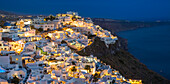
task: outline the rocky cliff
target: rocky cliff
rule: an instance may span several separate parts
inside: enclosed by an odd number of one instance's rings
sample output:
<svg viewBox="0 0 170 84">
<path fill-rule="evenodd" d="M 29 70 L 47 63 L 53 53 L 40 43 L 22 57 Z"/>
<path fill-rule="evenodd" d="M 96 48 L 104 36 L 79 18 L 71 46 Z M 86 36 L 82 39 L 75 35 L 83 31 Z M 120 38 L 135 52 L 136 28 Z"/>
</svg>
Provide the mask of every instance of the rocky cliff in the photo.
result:
<svg viewBox="0 0 170 84">
<path fill-rule="evenodd" d="M 83 56 L 91 55 L 91 54 L 95 56 L 99 59 L 105 63 L 109 65 L 120 72 L 122 75 L 129 79 L 142 79 L 143 83 L 146 84 L 170 84 L 170 81 L 161 76 L 155 72 L 154 72 L 150 70 L 143 64 L 141 62 L 128 52 L 123 49 L 120 42 L 118 41 L 114 44 L 109 45 L 109 48 L 105 46 L 105 44 L 104 42 L 99 39 L 101 38 L 96 37 L 91 45 L 87 47 L 83 50 L 78 52 L 77 53 Z"/>
<path fill-rule="evenodd" d="M 119 20 L 106 19 L 102 18 L 92 18 L 92 22 L 93 20 L 94 24 L 99 25 L 104 29 L 111 31 L 113 35 L 117 35 L 113 32 L 118 32 L 123 31 L 132 30 L 145 27 L 161 26 L 162 25 L 170 25 L 170 22 L 167 21 L 163 22 L 158 21 L 156 22 L 149 22 L 135 21 Z M 118 36 L 120 42 L 122 46 L 120 47 L 125 48 L 123 49 L 127 51 L 128 49 L 127 44 L 128 46 L 128 40 L 120 37 Z"/>
</svg>

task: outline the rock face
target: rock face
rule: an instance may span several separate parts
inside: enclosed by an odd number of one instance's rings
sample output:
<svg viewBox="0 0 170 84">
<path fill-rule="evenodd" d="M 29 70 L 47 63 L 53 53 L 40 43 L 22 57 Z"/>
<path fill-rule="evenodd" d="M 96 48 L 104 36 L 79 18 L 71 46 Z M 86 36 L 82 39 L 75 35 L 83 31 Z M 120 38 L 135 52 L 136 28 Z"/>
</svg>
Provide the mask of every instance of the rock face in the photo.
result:
<svg viewBox="0 0 170 84">
<path fill-rule="evenodd" d="M 128 40 L 124 38 L 118 36 L 118 40 L 119 40 L 121 46 L 119 47 L 122 49 L 126 51 L 128 51 Z"/>
<path fill-rule="evenodd" d="M 142 80 L 144 84 L 170 84 L 170 81 L 161 76 L 155 72 L 152 71 L 148 69 L 148 68 L 132 55 L 126 51 L 121 47 L 121 43 L 118 41 L 114 44 L 109 45 L 109 48 L 106 47 L 104 42 L 99 39 L 101 38 L 96 37 L 93 42 L 92 45 L 88 46 L 83 50 L 78 52 L 77 53 L 83 56 L 91 55 L 91 54 L 95 56 L 102 61 L 107 64 L 113 66 L 111 67 L 117 70 L 121 72 L 120 73 L 126 78 L 131 79 L 140 79 Z"/>
</svg>

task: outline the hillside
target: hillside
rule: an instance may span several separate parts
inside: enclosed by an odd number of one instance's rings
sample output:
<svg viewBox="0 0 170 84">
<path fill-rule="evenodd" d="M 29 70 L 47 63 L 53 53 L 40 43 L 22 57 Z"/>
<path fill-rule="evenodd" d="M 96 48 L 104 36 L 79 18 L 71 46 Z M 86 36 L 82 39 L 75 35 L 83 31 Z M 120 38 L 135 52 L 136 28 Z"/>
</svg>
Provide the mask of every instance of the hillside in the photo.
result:
<svg viewBox="0 0 170 84">
<path fill-rule="evenodd" d="M 100 38 L 96 37 L 93 44 L 85 48 L 86 49 L 78 52 L 78 53 L 83 56 L 91 55 L 91 54 L 95 56 L 105 63 L 112 66 L 115 69 L 119 71 L 124 76 L 129 79 L 142 79 L 143 83 L 146 84 L 170 84 L 170 81 L 166 79 L 160 75 L 155 72 L 154 72 L 150 70 L 143 64 L 141 62 L 128 52 L 123 49 L 122 48 L 119 41 L 116 42 L 116 44 L 109 45 L 109 48 L 106 47 L 104 42 L 100 40 Z"/>
<path fill-rule="evenodd" d="M 0 9 L 0 14 L 9 15 L 17 15 L 17 14 L 5 11 L 1 10 Z"/>
<path fill-rule="evenodd" d="M 142 81 L 146 84 L 170 84 L 170 81 L 158 74 L 157 73 L 150 70 L 143 64 L 141 62 L 128 52 L 126 51 L 128 50 L 127 45 L 128 44 L 126 39 L 119 37 L 119 41 L 115 42 L 117 43 L 113 45 L 109 45 L 109 48 L 106 47 L 103 41 L 102 41 L 97 37 L 95 39 L 93 44 L 85 48 L 84 50 L 77 52 L 78 53 L 83 56 L 89 55 L 93 54 L 93 55 L 98 57 L 101 60 L 107 64 L 112 66 L 112 68 L 116 69 L 124 76 L 129 79 L 142 79 Z M 91 19 L 93 20 L 94 24 L 97 24 L 101 26 L 101 27 L 110 31 L 114 34 L 113 32 L 117 32 L 122 31 L 131 30 L 143 27 L 147 27 L 163 25 L 170 25 L 170 23 L 168 22 L 133 22 L 117 20 L 106 19 L 96 18 Z M 0 14 L 5 15 L 5 17 L 1 17 L 0 15 L 0 21 L 3 20 L 7 20 L 14 21 L 21 18 L 28 18 L 27 16 L 23 16 L 21 17 L 12 13 L 9 13 L 4 11 L 0 11 Z M 29 18 L 31 18 L 30 16 Z"/>
<path fill-rule="evenodd" d="M 36 16 L 28 15 L 18 14 L 6 11 L 4 11 L 0 10 L 0 21 L 15 21 L 21 18 L 25 18 L 29 19 L 33 17 L 37 17 Z"/>
<path fill-rule="evenodd" d="M 95 25 L 96 24 L 101 26 L 101 27 L 108 30 L 112 32 L 118 32 L 122 31 L 133 30 L 139 28 L 146 27 L 150 27 L 164 25 L 170 25 L 170 22 L 147 22 L 137 21 L 133 21 L 119 20 L 106 19 L 102 18 L 94 18 L 92 19 Z"/>
</svg>

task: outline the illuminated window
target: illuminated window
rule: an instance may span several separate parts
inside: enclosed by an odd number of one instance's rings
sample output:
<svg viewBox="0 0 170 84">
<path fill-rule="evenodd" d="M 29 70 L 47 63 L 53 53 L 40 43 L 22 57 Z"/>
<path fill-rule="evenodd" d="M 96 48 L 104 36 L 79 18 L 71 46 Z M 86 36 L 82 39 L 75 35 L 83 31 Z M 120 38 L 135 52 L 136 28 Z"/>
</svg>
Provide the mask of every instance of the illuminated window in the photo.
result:
<svg viewBox="0 0 170 84">
<path fill-rule="evenodd" d="M 18 58 L 16 58 L 16 61 L 18 61 Z"/>
</svg>

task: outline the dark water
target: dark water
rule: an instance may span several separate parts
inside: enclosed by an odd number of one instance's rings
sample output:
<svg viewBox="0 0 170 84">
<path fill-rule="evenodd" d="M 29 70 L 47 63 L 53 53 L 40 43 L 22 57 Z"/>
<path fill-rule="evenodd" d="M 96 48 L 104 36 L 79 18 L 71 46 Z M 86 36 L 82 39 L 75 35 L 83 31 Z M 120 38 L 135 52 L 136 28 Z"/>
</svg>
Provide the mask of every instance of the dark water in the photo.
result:
<svg viewBox="0 0 170 84">
<path fill-rule="evenodd" d="M 128 39 L 128 44 L 129 52 L 132 54 L 148 67 L 148 68 L 153 70 L 158 73 L 167 78 L 170 79 L 170 26 L 159 26 L 155 27 L 147 28 L 142 28 L 135 30 L 119 32 L 117 34 L 122 37 Z"/>
</svg>

